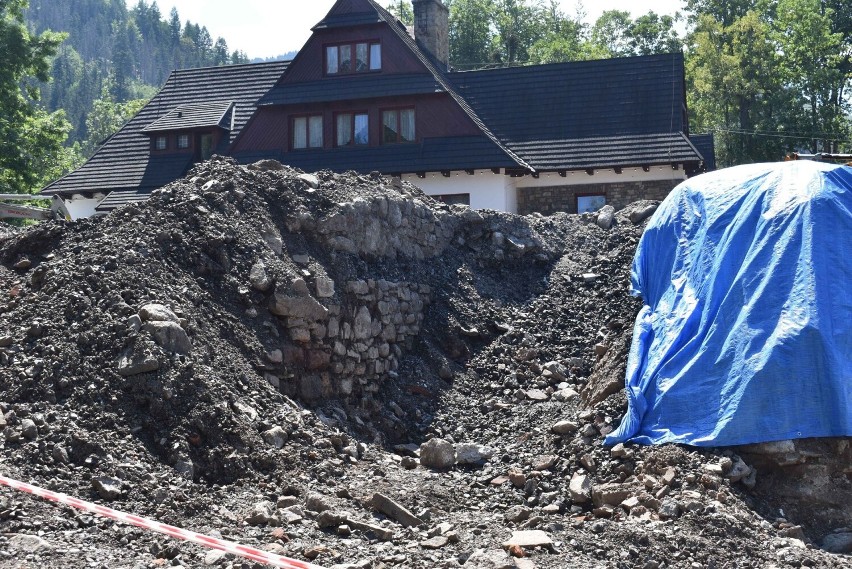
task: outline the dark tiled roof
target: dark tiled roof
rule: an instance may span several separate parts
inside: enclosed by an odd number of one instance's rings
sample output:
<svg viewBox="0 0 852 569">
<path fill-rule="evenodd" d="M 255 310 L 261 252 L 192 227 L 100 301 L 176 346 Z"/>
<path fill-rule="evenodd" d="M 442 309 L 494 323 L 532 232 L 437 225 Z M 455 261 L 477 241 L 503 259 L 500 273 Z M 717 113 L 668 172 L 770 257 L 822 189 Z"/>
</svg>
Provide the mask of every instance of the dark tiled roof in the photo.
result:
<svg viewBox="0 0 852 569">
<path fill-rule="evenodd" d="M 359 13 L 351 13 L 332 15 L 328 15 L 320 22 L 313 27 L 312 31 L 323 29 L 337 28 L 344 27 L 382 23 L 377 13 L 365 12 Z"/>
<path fill-rule="evenodd" d="M 106 213 L 130 203 L 138 202 L 147 200 L 150 196 L 151 190 L 129 190 L 125 191 L 116 191 L 112 192 L 96 206 L 96 211 L 102 213 Z"/>
<path fill-rule="evenodd" d="M 332 81 L 326 80 L 278 85 L 259 101 L 259 106 L 270 105 L 297 104 L 309 102 L 327 102 L 354 99 L 436 93 L 445 90 L 434 78 L 424 74 L 368 75 L 363 76 L 339 77 Z"/>
<path fill-rule="evenodd" d="M 142 131 L 146 133 L 159 132 L 208 127 L 220 127 L 229 130 L 230 126 L 229 113 L 233 105 L 233 101 L 209 101 L 209 102 L 185 104 L 176 107 L 146 127 Z"/>
<path fill-rule="evenodd" d="M 263 63 L 174 71 L 161 90 L 141 111 L 114 135 L 80 168 L 47 186 L 42 192 L 46 194 L 63 193 L 108 192 L 118 190 L 154 189 L 182 176 L 191 164 L 192 158 L 189 154 L 151 157 L 149 137 L 143 134 L 143 129 L 181 105 L 209 102 L 233 101 L 233 128 L 216 149 L 216 153 L 224 153 L 256 109 L 256 101 L 271 88 L 286 69 L 288 62 L 275 61 Z"/>
<path fill-rule="evenodd" d="M 592 168 L 605 168 L 635 166 L 680 164 L 698 160 L 696 150 L 683 133 L 647 134 L 520 142 L 513 145 L 517 152 L 522 155 L 538 170 L 576 170 Z"/>
<path fill-rule="evenodd" d="M 690 135 L 689 138 L 692 143 L 700 153 L 704 160 L 704 171 L 712 171 L 716 169 L 715 156 L 715 148 L 714 137 L 712 133 L 706 133 L 708 134 Z"/>
<path fill-rule="evenodd" d="M 651 152 L 660 152 L 654 163 L 669 162 L 669 150 L 682 161 L 699 161 L 701 157 L 682 135 L 684 106 L 683 56 L 678 53 L 658 55 L 449 73 L 448 77 L 456 89 L 504 144 L 537 169 L 560 169 L 604 167 L 604 162 L 616 165 L 646 165 Z M 604 155 L 601 151 L 607 144 L 611 145 Z M 651 146 L 641 151 L 640 146 L 646 143 Z"/>
<path fill-rule="evenodd" d="M 351 147 L 326 150 L 307 150 L 274 155 L 267 152 L 248 152 L 235 155 L 236 160 L 246 164 L 265 158 L 272 157 L 289 165 L 308 171 L 331 169 L 338 172 L 353 170 L 365 173 L 375 171 L 386 173 L 412 173 L 422 171 L 456 170 L 494 168 L 517 168 L 517 163 L 500 150 L 486 136 L 468 136 L 464 137 L 429 138 L 415 144 L 398 144 L 375 147 Z"/>
</svg>

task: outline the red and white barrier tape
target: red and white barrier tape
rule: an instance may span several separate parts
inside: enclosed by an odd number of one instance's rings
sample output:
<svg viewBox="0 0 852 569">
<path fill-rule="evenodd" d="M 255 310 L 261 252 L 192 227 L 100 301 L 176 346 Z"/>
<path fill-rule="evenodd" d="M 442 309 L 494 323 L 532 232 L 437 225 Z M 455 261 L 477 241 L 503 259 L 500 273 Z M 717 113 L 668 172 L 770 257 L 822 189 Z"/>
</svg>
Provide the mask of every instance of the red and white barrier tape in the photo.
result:
<svg viewBox="0 0 852 569">
<path fill-rule="evenodd" d="M 27 493 L 32 494 L 51 501 L 60 503 L 121 522 L 164 534 L 174 538 L 199 544 L 208 548 L 220 550 L 258 562 L 276 567 L 288 569 L 323 569 L 317 565 L 288 558 L 236 543 L 189 531 L 149 519 L 129 514 L 96 504 L 44 489 L 5 477 L 0 474 L 0 484 Z"/>
</svg>

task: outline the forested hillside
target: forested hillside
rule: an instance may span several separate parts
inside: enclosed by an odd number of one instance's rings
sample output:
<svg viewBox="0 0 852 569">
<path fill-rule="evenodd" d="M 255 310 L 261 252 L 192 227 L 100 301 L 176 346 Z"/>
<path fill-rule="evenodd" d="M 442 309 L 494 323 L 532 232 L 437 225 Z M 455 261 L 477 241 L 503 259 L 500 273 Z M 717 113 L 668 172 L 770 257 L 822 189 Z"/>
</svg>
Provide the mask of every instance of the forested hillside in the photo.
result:
<svg viewBox="0 0 852 569">
<path fill-rule="evenodd" d="M 182 23 L 178 12 L 174 8 L 168 16 L 161 13 L 156 1 L 140 0 L 129 10 L 124 0 L 30 0 L 26 15 L 28 27 L 36 34 L 49 30 L 68 34 L 51 63 L 51 82 L 40 85 L 42 103 L 50 111 L 63 109 L 72 126 L 68 142 L 80 142 L 85 155 L 90 154 L 101 140 L 137 110 L 143 101 L 151 97 L 173 69 L 245 63 L 249 60 L 243 52 L 230 50 L 225 38 L 212 38 L 205 26 L 187 21 Z"/>
</svg>

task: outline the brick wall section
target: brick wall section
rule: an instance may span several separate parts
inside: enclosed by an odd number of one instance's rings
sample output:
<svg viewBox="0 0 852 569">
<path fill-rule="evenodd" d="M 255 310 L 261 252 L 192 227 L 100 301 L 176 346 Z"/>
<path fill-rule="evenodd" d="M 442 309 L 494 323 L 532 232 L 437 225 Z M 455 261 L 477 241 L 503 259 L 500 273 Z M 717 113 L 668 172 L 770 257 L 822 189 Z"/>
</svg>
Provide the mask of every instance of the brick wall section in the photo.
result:
<svg viewBox="0 0 852 569">
<path fill-rule="evenodd" d="M 577 196 L 585 194 L 605 194 L 607 203 L 618 210 L 635 201 L 644 199 L 663 200 L 681 180 L 656 180 L 654 181 L 637 181 L 599 184 L 589 184 L 527 188 L 518 188 L 518 213 L 522 215 L 534 212 L 538 212 L 547 215 L 558 212 L 577 213 Z"/>
</svg>

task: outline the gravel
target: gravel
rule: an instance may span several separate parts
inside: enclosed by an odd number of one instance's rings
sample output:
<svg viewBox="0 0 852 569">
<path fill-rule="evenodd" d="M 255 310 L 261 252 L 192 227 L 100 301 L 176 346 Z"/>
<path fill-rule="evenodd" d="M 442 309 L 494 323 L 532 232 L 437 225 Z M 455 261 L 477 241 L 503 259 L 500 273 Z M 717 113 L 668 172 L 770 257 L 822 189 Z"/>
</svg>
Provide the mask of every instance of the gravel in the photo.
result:
<svg viewBox="0 0 852 569">
<path fill-rule="evenodd" d="M 0 231 L 0 455 L 4 475 L 132 513 L 329 567 L 839 567 L 852 565 L 848 554 L 848 462 L 833 473 L 824 517 L 800 499 L 785 513 L 790 496 L 767 494 L 750 456 L 735 449 L 699 449 L 674 446 L 604 448 L 601 442 L 627 412 L 622 383 L 632 323 L 640 303 L 627 294 L 630 262 L 645 221 L 657 204 L 643 201 L 599 219 L 594 214 L 521 217 L 436 203 L 412 186 L 393 187 L 380 177 L 320 172 L 308 176 L 268 160 L 246 168 L 216 157 L 140 204 L 129 205 L 101 219 L 45 223 L 17 232 Z M 0 567 L 256 567 L 249 562 L 2 489 L 0 493 Z M 841 439 L 835 449 L 804 455 L 797 468 L 833 454 L 845 461 L 850 445 Z"/>
</svg>

